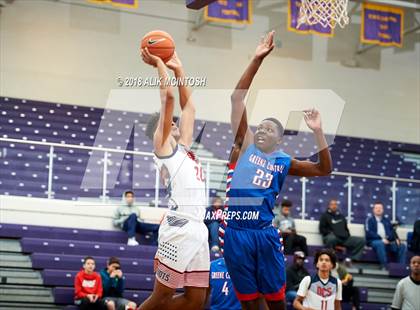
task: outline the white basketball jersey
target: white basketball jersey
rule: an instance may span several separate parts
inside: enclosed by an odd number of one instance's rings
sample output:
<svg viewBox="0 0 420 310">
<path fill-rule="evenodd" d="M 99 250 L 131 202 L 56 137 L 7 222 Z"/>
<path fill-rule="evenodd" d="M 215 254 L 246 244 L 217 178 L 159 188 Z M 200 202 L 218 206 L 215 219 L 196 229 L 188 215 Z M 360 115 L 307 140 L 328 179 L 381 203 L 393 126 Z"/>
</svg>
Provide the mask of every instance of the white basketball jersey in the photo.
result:
<svg viewBox="0 0 420 310">
<path fill-rule="evenodd" d="M 300 296 L 305 297 L 303 301 L 303 306 L 319 310 L 335 310 L 335 300 L 341 300 L 342 291 L 341 282 L 340 280 L 330 276 L 326 283 L 321 280 L 318 275 L 312 276 L 314 277 L 306 276 L 301 282 L 297 294 Z"/>
<path fill-rule="evenodd" d="M 192 151 L 187 151 L 184 145 L 177 145 L 176 149 L 172 155 L 164 157 L 154 157 L 159 169 L 164 165 L 165 165 L 169 173 L 169 187 L 170 193 L 168 206 L 170 210 L 179 212 L 181 217 L 183 213 L 200 221 L 204 220 L 205 209 L 207 205 L 206 196 L 206 183 L 203 169 L 198 159 Z"/>
</svg>

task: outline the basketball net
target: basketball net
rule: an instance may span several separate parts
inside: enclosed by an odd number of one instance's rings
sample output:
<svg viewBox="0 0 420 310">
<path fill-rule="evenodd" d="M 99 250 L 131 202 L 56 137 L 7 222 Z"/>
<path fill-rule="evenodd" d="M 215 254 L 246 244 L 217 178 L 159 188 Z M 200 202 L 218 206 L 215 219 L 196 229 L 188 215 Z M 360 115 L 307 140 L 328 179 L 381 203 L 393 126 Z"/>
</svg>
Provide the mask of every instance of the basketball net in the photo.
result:
<svg viewBox="0 0 420 310">
<path fill-rule="evenodd" d="M 301 4 L 298 22 L 298 29 L 301 24 L 313 25 L 316 24 L 321 24 L 325 28 L 329 26 L 332 28 L 335 28 L 337 24 L 342 28 L 349 23 L 349 18 L 347 14 L 347 10 L 348 0 L 301 0 Z"/>
</svg>

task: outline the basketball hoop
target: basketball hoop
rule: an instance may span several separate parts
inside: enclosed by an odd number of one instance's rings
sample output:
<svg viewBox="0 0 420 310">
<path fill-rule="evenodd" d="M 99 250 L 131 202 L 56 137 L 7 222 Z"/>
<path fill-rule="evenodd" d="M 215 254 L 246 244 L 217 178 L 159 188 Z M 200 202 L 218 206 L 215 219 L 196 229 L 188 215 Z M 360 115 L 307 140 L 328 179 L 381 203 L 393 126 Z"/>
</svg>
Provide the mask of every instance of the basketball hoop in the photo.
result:
<svg viewBox="0 0 420 310">
<path fill-rule="evenodd" d="M 298 29 L 301 24 L 313 25 L 318 24 L 323 26 L 324 28 L 328 27 L 335 28 L 337 24 L 342 28 L 349 23 L 349 18 L 347 14 L 347 10 L 348 0 L 301 0 L 301 4 L 298 22 Z"/>
</svg>

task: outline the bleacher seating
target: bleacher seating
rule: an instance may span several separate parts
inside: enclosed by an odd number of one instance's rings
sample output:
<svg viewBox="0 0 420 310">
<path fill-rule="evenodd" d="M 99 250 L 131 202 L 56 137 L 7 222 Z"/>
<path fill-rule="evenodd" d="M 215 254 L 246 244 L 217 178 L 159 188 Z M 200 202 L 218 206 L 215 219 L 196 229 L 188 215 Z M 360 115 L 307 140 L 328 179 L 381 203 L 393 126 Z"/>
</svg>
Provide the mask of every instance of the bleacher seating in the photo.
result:
<svg viewBox="0 0 420 310">
<path fill-rule="evenodd" d="M 127 278 L 125 297 L 140 302 L 147 298 L 152 290 L 154 281 L 153 268 L 153 257 L 157 247 L 149 244 L 150 240 L 140 237 L 141 245 L 137 247 L 126 247 L 126 234 L 119 231 L 108 231 L 27 225 L 7 224 L 1 223 L 0 228 L 0 238 L 11 238 L 20 239 L 21 246 L 24 253 L 30 254 L 33 268 L 41 271 L 44 285 L 53 288 L 54 299 L 56 304 L 69 305 L 73 302 L 73 286 L 75 274 L 80 270 L 83 258 L 89 254 L 95 258 L 97 271 L 105 267 L 108 256 L 118 256 L 121 262 L 121 266 Z M 313 253 L 323 246 L 309 245 L 309 255 L 305 260 L 305 266 L 311 274 L 315 272 Z M 390 276 L 401 277 L 407 274 L 407 267 L 393 262 L 390 266 Z M 377 309 L 378 304 L 367 303 L 368 288 L 360 288 L 363 309 Z M 363 257 L 364 262 L 376 262 L 374 251 L 368 250 Z M 285 255 L 286 266 L 293 262 L 293 256 Z M 216 259 L 214 253 L 211 258 Z"/>
<path fill-rule="evenodd" d="M 149 114 L 131 112 L 0 97 L 0 107 L 1 115 L 0 128 L 3 138 L 9 138 L 111 148 L 115 149 L 151 152 L 153 147 L 144 134 L 145 127 Z M 334 171 L 358 173 L 420 180 L 420 168 L 413 163 L 404 161 L 402 156 L 394 151 L 405 150 L 420 153 L 420 145 L 340 136 L 336 136 L 331 149 L 334 166 Z M 0 194 L 36 197 L 47 197 L 48 164 L 49 146 L 13 143 L 0 141 L 1 154 L 0 159 Z M 53 182 L 54 197 L 60 199 L 77 199 L 85 197 L 101 197 L 101 185 L 103 162 L 103 153 L 95 151 L 55 147 Z M 135 188 L 136 196 L 149 201 L 153 199 L 155 183 L 152 160 L 151 156 L 133 156 L 129 154 L 109 153 L 108 196 L 119 197 L 126 188 Z M 306 192 L 306 219 L 317 220 L 325 209 L 329 199 L 334 197 L 340 201 L 343 213 L 347 215 L 347 194 L 346 177 L 333 175 L 328 177 L 314 178 L 308 182 Z M 366 216 L 370 214 L 371 201 L 380 200 L 384 201 L 386 217 L 391 215 L 391 190 L 392 182 L 365 178 L 353 178 L 353 191 L 352 220 L 356 223 L 363 223 Z M 232 143 L 232 134 L 228 123 L 206 121 L 206 127 L 200 142 L 219 159 L 227 159 Z M 420 185 L 415 183 L 398 184 L 397 205 L 397 217 L 402 223 L 410 224 L 420 216 L 419 206 Z M 296 209 L 292 211 L 294 216 L 300 217 L 302 210 L 299 204 L 301 196 L 301 183 L 297 177 L 289 177 L 284 186 L 281 196 L 295 201 Z M 297 157 L 301 156 L 305 144 L 313 143 L 310 133 L 305 133 L 301 141 L 297 141 L 297 136 L 286 135 L 282 146 L 284 150 Z M 204 121 L 196 120 L 197 132 L 203 127 Z M 96 186 L 93 188 L 83 188 L 82 180 Z M 165 196 L 165 191 L 160 188 L 160 197 Z M 223 190 L 224 184 L 219 185 Z"/>
</svg>

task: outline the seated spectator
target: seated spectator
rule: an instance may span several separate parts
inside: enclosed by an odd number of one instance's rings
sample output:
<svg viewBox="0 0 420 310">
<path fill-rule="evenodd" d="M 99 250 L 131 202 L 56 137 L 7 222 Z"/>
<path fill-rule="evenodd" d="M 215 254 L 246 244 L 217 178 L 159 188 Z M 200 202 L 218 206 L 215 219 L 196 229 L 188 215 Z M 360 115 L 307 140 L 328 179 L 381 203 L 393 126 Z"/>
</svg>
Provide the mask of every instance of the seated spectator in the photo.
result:
<svg viewBox="0 0 420 310">
<path fill-rule="evenodd" d="M 396 289 L 391 307 L 394 310 L 398 309 L 409 310 L 420 309 L 420 256 L 417 255 L 412 257 L 410 261 L 410 275 L 400 280 L 398 284 Z"/>
<path fill-rule="evenodd" d="M 301 251 L 296 251 L 294 254 L 293 264 L 286 268 L 286 300 L 289 302 L 293 302 L 297 295 L 297 291 L 299 287 L 300 283 L 303 279 L 305 277 L 309 275 L 309 273 L 304 266 L 305 254 Z"/>
<path fill-rule="evenodd" d="M 83 269 L 76 274 L 74 284 L 75 289 L 75 293 L 74 297 L 75 303 L 80 309 L 106 309 L 105 303 L 101 298 L 103 293 L 101 277 L 95 270 L 95 260 L 89 256 L 84 258 Z"/>
<path fill-rule="evenodd" d="M 137 305 L 133 302 L 123 298 L 123 294 L 125 287 L 125 278 L 122 272 L 119 259 L 115 257 L 110 257 L 107 263 L 107 267 L 101 270 L 100 273 L 102 281 L 103 291 L 103 298 L 108 307 L 108 310 L 127 310 L 125 309 L 135 310 Z"/>
<path fill-rule="evenodd" d="M 352 302 L 352 310 L 360 310 L 360 296 L 359 289 L 353 286 L 353 279 L 351 274 L 347 270 L 343 263 L 337 263 L 336 268 L 334 268 L 331 274 L 335 277 L 341 280 L 342 286 L 342 298 L 343 302 Z"/>
<path fill-rule="evenodd" d="M 234 291 L 232 282 L 229 275 L 227 268 L 225 264 L 224 258 L 219 258 L 219 259 L 212 261 L 210 265 L 210 280 L 209 287 L 207 290 L 207 300 L 210 296 L 210 310 L 221 310 L 225 309 L 234 310 L 242 310 L 241 304 L 237 298 Z"/>
<path fill-rule="evenodd" d="M 384 211 L 382 203 L 378 202 L 374 204 L 373 211 L 374 216 L 367 218 L 365 224 L 367 244 L 374 249 L 382 269 L 385 269 L 388 263 L 387 252 L 391 252 L 397 254 L 398 262 L 405 264 L 406 262 L 406 257 L 407 249 L 404 243 L 401 242 L 392 226 L 391 221 L 383 216 Z"/>
<path fill-rule="evenodd" d="M 284 248 L 284 252 L 286 255 L 290 255 L 297 251 L 303 251 L 307 257 L 308 253 L 307 244 L 305 237 L 297 234 L 296 232 L 295 223 L 294 219 L 290 215 L 290 209 L 292 206 L 292 202 L 289 200 L 283 200 L 281 204 L 281 209 L 279 214 L 274 217 L 273 223 L 274 227 L 280 229 L 283 239 Z"/>
<path fill-rule="evenodd" d="M 223 201 L 219 196 L 215 196 L 212 201 L 212 205 L 206 209 L 206 213 L 204 222 L 208 228 L 209 234 L 209 245 L 212 252 L 217 252 L 220 250 L 219 245 L 219 239 L 218 232 L 222 214 L 223 210 Z"/>
<path fill-rule="evenodd" d="M 413 228 L 412 237 L 411 235 L 410 249 L 411 251 L 417 254 L 420 254 L 420 219 L 414 223 Z"/>
<path fill-rule="evenodd" d="M 128 234 L 128 240 L 127 245 L 132 246 L 140 245 L 135 238 L 135 233 L 147 234 L 151 233 L 154 241 L 157 242 L 157 238 L 159 227 L 159 225 L 155 224 L 144 223 L 140 219 L 140 211 L 138 206 L 134 205 L 134 193 L 131 191 L 127 191 L 124 193 L 125 205 L 119 206 L 115 212 L 113 222 L 114 226 L 118 226 L 119 227 Z"/>
<path fill-rule="evenodd" d="M 338 245 L 350 249 L 352 253 L 351 259 L 359 261 L 362 256 L 365 243 L 364 238 L 351 236 L 348 228 L 346 218 L 340 213 L 338 209 L 338 205 L 336 200 L 331 200 L 328 207 L 327 211 L 321 216 L 319 226 L 319 230 L 322 235 L 324 244 L 329 248 L 335 249 Z"/>
<path fill-rule="evenodd" d="M 315 254 L 314 263 L 317 269 L 317 273 L 312 277 L 308 275 L 300 283 L 296 299 L 294 300 L 293 307 L 299 310 L 305 310 L 309 309 L 318 310 L 330 310 L 341 309 L 342 291 L 342 285 L 340 280 L 331 275 L 331 271 L 335 268 L 337 259 L 333 249 L 324 249 L 319 251 Z"/>
</svg>

